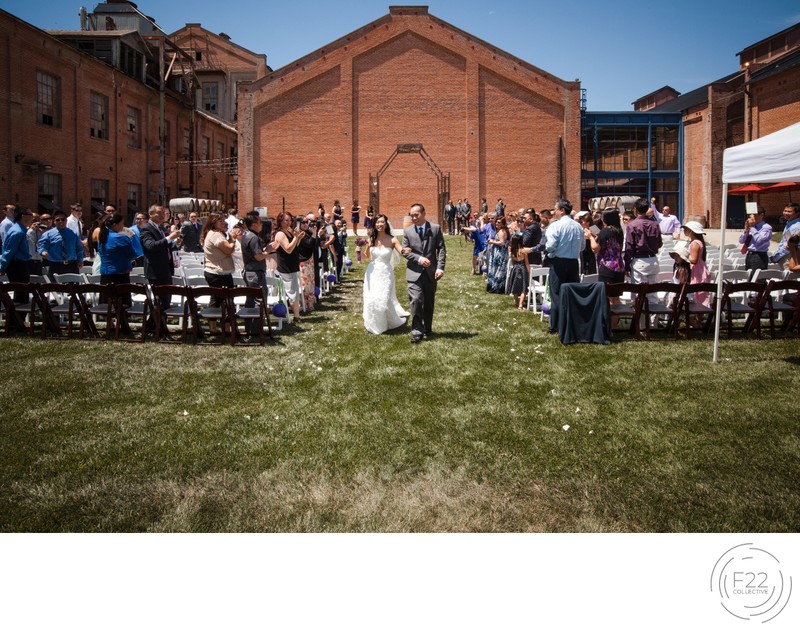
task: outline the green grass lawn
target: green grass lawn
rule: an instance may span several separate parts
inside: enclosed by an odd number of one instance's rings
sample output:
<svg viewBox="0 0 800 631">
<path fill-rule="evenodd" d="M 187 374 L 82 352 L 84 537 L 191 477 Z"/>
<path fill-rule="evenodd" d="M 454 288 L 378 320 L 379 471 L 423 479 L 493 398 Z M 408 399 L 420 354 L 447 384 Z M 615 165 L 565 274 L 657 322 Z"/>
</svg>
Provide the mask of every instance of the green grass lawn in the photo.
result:
<svg viewBox="0 0 800 631">
<path fill-rule="evenodd" d="M 711 364 L 712 340 L 623 342 L 609 346 L 562 346 L 531 313 L 514 310 L 511 297 L 486 294 L 481 278 L 469 276 L 470 248 L 457 238 L 448 238 L 448 267 L 437 296 L 434 338 L 412 346 L 408 327 L 380 337 L 368 334 L 360 323 L 362 263 L 302 325 L 285 328 L 271 345 L 255 348 L 0 339 L 6 378 L 0 393 L 0 525 L 2 531 L 549 531 L 633 532 L 648 531 L 800 531 L 800 431 L 797 421 L 800 350 L 799 339 L 722 341 L 720 364 Z M 407 305 L 402 269 L 397 269 L 399 298 Z"/>
</svg>

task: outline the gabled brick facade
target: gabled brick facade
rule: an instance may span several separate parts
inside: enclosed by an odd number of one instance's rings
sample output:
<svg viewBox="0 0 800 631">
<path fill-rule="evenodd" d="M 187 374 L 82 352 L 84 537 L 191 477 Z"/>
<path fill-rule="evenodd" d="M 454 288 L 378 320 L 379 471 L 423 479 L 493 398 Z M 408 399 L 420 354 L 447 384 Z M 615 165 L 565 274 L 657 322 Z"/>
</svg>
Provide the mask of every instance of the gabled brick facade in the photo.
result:
<svg viewBox="0 0 800 631">
<path fill-rule="evenodd" d="M 550 208 L 560 194 L 578 201 L 580 184 L 580 83 L 563 81 L 428 14 L 427 7 L 390 7 L 390 14 L 242 88 L 239 94 L 239 207 L 268 206 L 272 216 L 284 207 L 295 214 L 315 209 L 320 201 L 329 209 L 335 198 L 347 209 L 354 198 L 366 209 L 369 202 L 369 175 L 375 175 L 400 143 L 420 143 L 438 167 L 451 175 L 450 196 L 454 199 L 466 197 L 477 211 L 481 197 L 487 197 L 491 209 L 500 196 L 510 209 L 531 206 Z M 417 152 L 398 155 L 380 180 L 380 208 L 399 228 L 411 203 L 419 201 L 431 210 L 437 207 L 437 177 Z"/>
</svg>

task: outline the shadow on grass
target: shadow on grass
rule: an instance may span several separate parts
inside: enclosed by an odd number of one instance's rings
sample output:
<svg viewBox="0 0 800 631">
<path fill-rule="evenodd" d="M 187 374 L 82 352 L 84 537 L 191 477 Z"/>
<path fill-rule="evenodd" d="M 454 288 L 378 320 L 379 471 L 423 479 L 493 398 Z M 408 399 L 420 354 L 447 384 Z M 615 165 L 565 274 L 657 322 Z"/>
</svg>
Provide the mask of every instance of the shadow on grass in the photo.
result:
<svg viewBox="0 0 800 631">
<path fill-rule="evenodd" d="M 800 357 L 795 356 L 793 357 L 788 357 L 783 360 L 791 364 L 800 365 Z"/>
</svg>

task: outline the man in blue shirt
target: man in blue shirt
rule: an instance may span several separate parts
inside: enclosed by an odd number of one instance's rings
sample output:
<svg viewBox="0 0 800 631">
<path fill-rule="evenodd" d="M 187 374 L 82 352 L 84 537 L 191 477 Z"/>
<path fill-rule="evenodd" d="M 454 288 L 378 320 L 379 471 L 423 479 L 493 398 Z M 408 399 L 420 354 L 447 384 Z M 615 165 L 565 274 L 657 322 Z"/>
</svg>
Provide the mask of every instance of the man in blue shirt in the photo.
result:
<svg viewBox="0 0 800 631">
<path fill-rule="evenodd" d="M 786 224 L 777 250 L 769 259 L 772 263 L 777 263 L 788 270 L 789 250 L 787 244 L 787 239 L 796 234 L 800 233 L 800 203 L 793 202 L 788 204 L 784 209 L 783 214 Z"/>
<path fill-rule="evenodd" d="M 83 262 L 83 245 L 76 233 L 66 227 L 67 218 L 64 210 L 58 209 L 53 213 L 54 227 L 42 234 L 37 245 L 38 252 L 42 255 L 42 259 L 48 263 L 50 274 L 79 273 Z"/>
<path fill-rule="evenodd" d="M 554 215 L 555 219 L 548 227 L 546 233 L 546 250 L 550 264 L 549 285 L 551 298 L 550 302 L 549 333 L 556 333 L 558 329 L 558 308 L 561 284 L 579 281 L 579 257 L 586 244 L 583 229 L 571 216 L 572 205 L 568 200 L 558 199 L 554 206 Z"/>
<path fill-rule="evenodd" d="M 0 221 L 0 245 L 1 245 L 6 233 L 14 223 L 14 218 L 15 206 L 12 204 L 7 204 L 4 208 L 2 221 Z"/>
<path fill-rule="evenodd" d="M 3 240 L 0 258 L 0 274 L 6 274 L 9 281 L 26 283 L 30 282 L 29 262 L 31 258 L 27 236 L 27 231 L 33 221 L 33 215 L 27 208 L 14 208 L 14 222 L 7 231 Z M 28 302 L 29 293 L 15 292 L 14 302 L 21 304 Z"/>
<path fill-rule="evenodd" d="M 739 239 L 739 243 L 743 245 L 742 251 L 746 253 L 745 264 L 746 270 L 767 269 L 769 264 L 768 251 L 772 235 L 772 227 L 764 221 L 765 210 L 761 207 L 756 210 L 748 212 L 744 230 Z"/>
</svg>

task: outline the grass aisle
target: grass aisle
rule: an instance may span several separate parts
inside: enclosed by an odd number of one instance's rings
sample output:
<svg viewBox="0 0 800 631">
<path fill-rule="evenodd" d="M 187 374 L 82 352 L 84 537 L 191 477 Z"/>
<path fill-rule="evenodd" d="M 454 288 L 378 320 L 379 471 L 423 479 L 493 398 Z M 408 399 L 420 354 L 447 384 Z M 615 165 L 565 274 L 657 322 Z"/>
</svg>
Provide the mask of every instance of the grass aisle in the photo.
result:
<svg viewBox="0 0 800 631">
<path fill-rule="evenodd" d="M 0 394 L 0 531 L 800 531 L 800 430 L 797 425 L 798 339 L 723 342 L 720 365 L 711 365 L 711 341 L 624 342 L 610 346 L 562 346 L 531 313 L 514 310 L 511 297 L 486 294 L 482 280 L 469 274 L 470 248 L 457 238 L 447 238 L 448 268 L 438 293 L 433 339 L 410 345 L 408 326 L 388 335 L 370 336 L 360 322 L 362 263 L 324 302 L 322 309 L 263 348 L 232 348 L 0 339 L 7 378 Z M 403 267 L 397 268 L 398 296 L 407 307 Z"/>
</svg>

